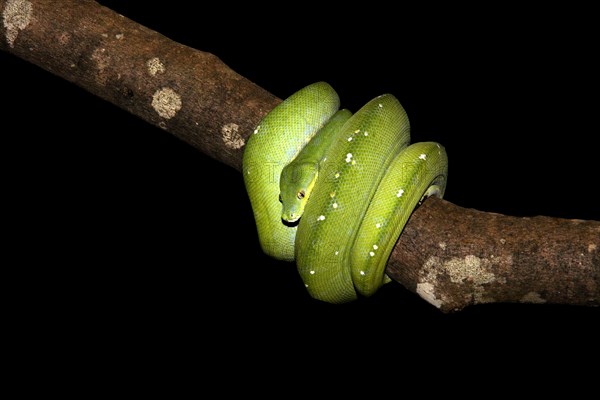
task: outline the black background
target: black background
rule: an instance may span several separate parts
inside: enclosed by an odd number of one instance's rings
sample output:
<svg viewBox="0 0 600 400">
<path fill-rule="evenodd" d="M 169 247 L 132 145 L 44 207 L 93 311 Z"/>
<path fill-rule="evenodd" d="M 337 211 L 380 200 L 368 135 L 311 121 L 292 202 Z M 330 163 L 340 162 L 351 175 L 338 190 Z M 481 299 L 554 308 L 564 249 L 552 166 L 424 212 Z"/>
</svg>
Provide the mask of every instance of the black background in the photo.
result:
<svg viewBox="0 0 600 400">
<path fill-rule="evenodd" d="M 487 338 L 498 354 L 505 350 L 505 339 L 524 343 L 536 356 L 577 353 L 597 342 L 598 310 L 554 305 L 490 305 L 474 307 L 453 315 L 445 315 L 396 283 L 388 285 L 372 298 L 339 307 L 309 299 L 293 266 L 268 259 L 260 253 L 248 199 L 239 173 L 208 158 L 167 133 L 14 56 L 0 53 L 3 82 L 3 139 L 12 143 L 2 147 L 6 159 L 3 195 L 11 239 L 6 244 L 17 256 L 15 265 L 45 289 L 48 308 L 56 317 L 81 319 L 83 327 L 134 343 L 166 340 L 186 347 L 197 338 L 242 352 L 252 348 L 258 355 L 280 341 L 338 347 L 346 340 L 369 343 L 378 351 L 386 347 L 394 352 L 427 336 L 435 346 L 478 351 L 472 340 Z M 112 9 L 177 41 L 215 54 L 233 69 L 282 99 L 311 82 L 326 80 L 339 92 L 344 107 L 356 110 L 372 97 L 388 92 L 398 97 L 411 119 L 413 141 L 438 141 L 445 145 L 451 161 L 446 199 L 461 206 L 520 216 L 542 215 L 600 220 L 600 212 L 594 192 L 598 186 L 597 66 L 587 10 L 463 9 L 459 7 L 392 11 L 380 5 L 350 11 L 348 16 L 302 5 L 292 12 L 276 11 L 274 17 L 254 4 L 245 6 L 215 5 L 199 13 L 194 2 L 174 1 L 157 5 L 140 2 L 101 1 Z"/>
</svg>

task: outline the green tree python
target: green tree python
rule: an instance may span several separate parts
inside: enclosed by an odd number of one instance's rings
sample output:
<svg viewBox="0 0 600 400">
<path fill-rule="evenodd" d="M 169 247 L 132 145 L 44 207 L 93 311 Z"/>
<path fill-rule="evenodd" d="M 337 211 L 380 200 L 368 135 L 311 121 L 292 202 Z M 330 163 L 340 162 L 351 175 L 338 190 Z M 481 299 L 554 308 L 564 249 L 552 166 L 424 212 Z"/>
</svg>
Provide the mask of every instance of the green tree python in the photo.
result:
<svg viewBox="0 0 600 400">
<path fill-rule="evenodd" d="M 296 262 L 299 273 L 310 295 L 317 299 L 333 303 L 342 303 L 356 299 L 357 295 L 370 296 L 386 281 L 385 268 L 390 254 L 411 213 L 423 199 L 429 196 L 443 197 L 447 178 L 447 156 L 444 148 L 435 142 L 423 142 L 410 145 L 410 126 L 405 110 L 393 95 L 387 94 L 374 98 L 353 115 L 346 109 L 339 110 L 340 100 L 333 88 L 325 82 L 318 82 L 296 92 L 266 115 L 250 136 L 243 155 L 243 175 L 257 227 L 261 247 L 266 254 L 278 259 Z"/>
</svg>

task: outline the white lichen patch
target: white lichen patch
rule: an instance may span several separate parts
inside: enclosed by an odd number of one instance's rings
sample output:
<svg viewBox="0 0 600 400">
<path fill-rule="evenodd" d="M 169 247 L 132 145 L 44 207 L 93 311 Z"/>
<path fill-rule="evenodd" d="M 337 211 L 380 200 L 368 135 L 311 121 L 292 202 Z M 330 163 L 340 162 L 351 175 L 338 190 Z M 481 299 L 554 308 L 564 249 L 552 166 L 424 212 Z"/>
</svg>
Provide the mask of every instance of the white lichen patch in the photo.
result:
<svg viewBox="0 0 600 400">
<path fill-rule="evenodd" d="M 58 41 L 61 45 L 65 45 L 69 43 L 71 39 L 71 35 L 67 32 L 63 32 L 59 35 L 58 40 Z"/>
<path fill-rule="evenodd" d="M 121 40 L 124 39 L 124 34 L 120 33 L 118 34 L 116 34 L 115 37 L 117 40 Z"/>
<path fill-rule="evenodd" d="M 481 285 L 495 281 L 496 279 L 495 275 L 489 270 L 489 261 L 473 255 L 467 255 L 464 259 L 458 258 L 453 258 L 445 262 L 445 270 L 449 273 L 451 281 L 455 283 L 463 283 L 468 282 L 477 285 Z"/>
<path fill-rule="evenodd" d="M 180 95 L 176 93 L 172 88 L 164 87 L 154 92 L 152 102 L 151 104 L 154 110 L 158 113 L 160 117 L 167 119 L 173 118 L 182 107 L 182 103 Z"/>
<path fill-rule="evenodd" d="M 105 85 L 108 79 L 108 73 L 106 70 L 110 64 L 110 57 L 107 52 L 105 48 L 97 48 L 92 52 L 91 58 L 96 64 L 97 69 L 96 80 L 100 85 Z"/>
<path fill-rule="evenodd" d="M 239 149 L 245 145 L 245 141 L 239 132 L 239 125 L 233 123 L 229 123 L 224 125 L 221 129 L 222 138 L 227 147 L 234 149 Z"/>
<path fill-rule="evenodd" d="M 438 242 L 438 246 L 443 250 L 446 250 L 446 244 L 445 242 L 441 242 L 439 244 Z M 492 257 L 493 259 L 493 256 Z"/>
<path fill-rule="evenodd" d="M 588 253 L 591 253 L 597 250 L 597 245 L 592 243 L 590 243 L 587 248 Z"/>
<path fill-rule="evenodd" d="M 152 76 L 157 76 L 155 75 L 160 74 L 164 73 L 166 69 L 165 69 L 164 65 L 158 57 L 154 57 L 154 58 L 148 60 L 146 63 L 148 73 Z"/>
<path fill-rule="evenodd" d="M 434 286 L 430 283 L 427 282 L 423 283 L 418 283 L 416 287 L 416 293 L 429 303 L 433 305 L 437 308 L 441 308 L 443 303 L 441 299 L 436 298 L 435 293 Z"/>
<path fill-rule="evenodd" d="M 453 283 L 459 285 L 469 285 L 473 288 L 468 291 L 472 294 L 477 304 L 495 301 L 486 292 L 487 285 L 492 284 L 502 284 L 506 283 L 506 279 L 501 276 L 497 276 L 493 271 L 502 270 L 506 270 L 513 262 L 511 256 L 504 256 L 485 258 L 481 258 L 474 255 L 468 255 L 463 258 L 454 257 L 444 261 L 440 257 L 432 256 L 428 258 L 419 274 L 419 283 L 429 283 L 434 287 L 439 286 L 438 278 L 448 279 Z"/>
<path fill-rule="evenodd" d="M 31 21 L 33 7 L 31 2 L 26 0 L 8 0 L 5 5 L 4 9 L 2 13 L 5 32 L 6 40 L 10 47 L 14 47 L 14 43 L 18 36 L 20 31 L 24 30 L 29 25 Z"/>
<path fill-rule="evenodd" d="M 545 300 L 541 297 L 539 293 L 535 292 L 529 292 L 523 296 L 519 301 L 523 303 L 528 303 L 541 304 L 546 303 L 546 300 Z"/>
</svg>

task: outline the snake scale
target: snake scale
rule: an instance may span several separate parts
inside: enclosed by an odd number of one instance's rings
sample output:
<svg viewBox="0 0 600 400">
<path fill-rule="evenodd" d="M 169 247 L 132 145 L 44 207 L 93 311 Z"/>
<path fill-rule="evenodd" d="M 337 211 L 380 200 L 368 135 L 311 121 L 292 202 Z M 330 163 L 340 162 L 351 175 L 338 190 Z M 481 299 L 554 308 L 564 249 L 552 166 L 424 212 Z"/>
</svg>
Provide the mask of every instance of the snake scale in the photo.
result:
<svg viewBox="0 0 600 400">
<path fill-rule="evenodd" d="M 424 198 L 434 195 L 442 198 L 446 185 L 448 164 L 445 149 L 439 143 L 425 142 L 410 145 L 409 120 L 403 107 L 393 95 L 387 94 L 371 100 L 353 115 L 347 109 L 339 110 L 340 102 L 338 95 L 328 83 L 319 82 L 301 89 L 285 100 L 264 117 L 248 140 L 243 157 L 244 180 L 254 214 L 261 246 L 265 253 L 278 259 L 296 262 L 299 273 L 310 295 L 317 299 L 333 303 L 342 303 L 356 299 L 357 295 L 370 296 L 386 281 L 385 267 L 390 254 L 411 213 Z"/>
</svg>

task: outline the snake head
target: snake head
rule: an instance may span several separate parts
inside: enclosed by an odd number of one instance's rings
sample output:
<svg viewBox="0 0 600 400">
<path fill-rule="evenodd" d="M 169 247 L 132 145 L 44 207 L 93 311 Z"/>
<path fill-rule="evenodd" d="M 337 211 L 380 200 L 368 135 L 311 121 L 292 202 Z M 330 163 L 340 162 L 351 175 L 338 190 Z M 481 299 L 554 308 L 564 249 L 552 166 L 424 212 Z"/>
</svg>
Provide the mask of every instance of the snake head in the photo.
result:
<svg viewBox="0 0 600 400">
<path fill-rule="evenodd" d="M 299 163 L 292 162 L 282 169 L 280 181 L 280 194 L 279 198 L 282 205 L 282 220 L 288 223 L 293 223 L 298 221 L 303 214 L 306 205 L 318 176 L 318 165 L 315 163 L 309 163 L 305 162 Z"/>
</svg>

